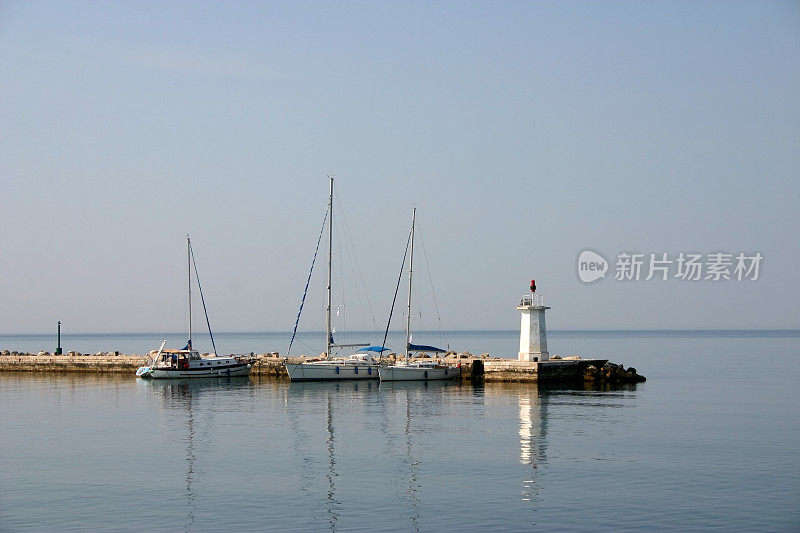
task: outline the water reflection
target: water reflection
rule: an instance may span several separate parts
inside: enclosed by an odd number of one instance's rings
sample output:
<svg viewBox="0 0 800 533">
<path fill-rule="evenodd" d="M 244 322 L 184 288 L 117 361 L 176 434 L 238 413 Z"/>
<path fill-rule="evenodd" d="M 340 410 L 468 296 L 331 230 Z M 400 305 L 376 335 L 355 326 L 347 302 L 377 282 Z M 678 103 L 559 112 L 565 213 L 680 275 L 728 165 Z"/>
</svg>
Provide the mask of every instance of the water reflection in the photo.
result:
<svg viewBox="0 0 800 533">
<path fill-rule="evenodd" d="M 535 510 L 541 506 L 544 497 L 543 468 L 548 462 L 548 411 L 570 404 L 593 407 L 595 403 L 607 407 L 617 406 L 616 393 L 578 388 L 573 384 L 563 386 L 511 383 L 492 383 L 476 387 L 447 382 L 329 382 L 315 383 L 291 383 L 285 390 L 285 417 L 293 435 L 293 450 L 299 461 L 296 475 L 308 503 L 308 528 L 342 529 L 352 517 L 349 509 L 355 475 L 366 475 L 363 470 L 350 470 L 351 452 L 344 448 L 354 435 L 346 430 L 357 419 L 359 437 L 368 438 L 371 430 L 382 436 L 385 443 L 378 468 L 386 482 L 383 515 L 402 518 L 401 528 L 417 531 L 431 525 L 426 521 L 425 503 L 439 498 L 424 492 L 442 481 L 433 477 L 438 465 L 428 463 L 436 434 L 454 435 L 453 431 L 467 431 L 471 424 L 460 426 L 454 405 L 467 402 L 472 415 L 482 416 L 485 399 L 492 398 L 501 403 L 503 416 L 512 418 L 502 439 L 515 441 L 517 468 L 506 489 L 511 490 L 528 509 Z"/>
<path fill-rule="evenodd" d="M 201 448 L 206 444 L 202 440 L 196 441 L 195 412 L 200 406 L 198 399 L 204 392 L 213 393 L 221 388 L 249 386 L 249 381 L 247 377 L 231 378 L 227 377 L 215 379 L 172 379 L 147 381 L 143 380 L 137 380 L 138 386 L 150 388 L 156 392 L 161 401 L 162 408 L 167 409 L 171 413 L 185 412 L 185 484 L 184 497 L 186 501 L 186 514 L 183 530 L 190 531 L 195 527 L 196 519 L 198 494 L 193 484 L 202 473 L 197 467 L 197 455 L 205 450 Z M 206 422 L 213 420 L 213 410 L 204 409 L 203 417 Z M 201 447 L 200 451 L 196 452 L 195 448 L 198 443 Z"/>
<path fill-rule="evenodd" d="M 186 515 L 183 530 L 188 531 L 192 530 L 195 524 L 197 507 L 196 503 L 197 497 L 196 491 L 192 486 L 195 476 L 196 464 L 194 416 L 193 395 L 198 393 L 199 389 L 193 386 L 190 380 L 163 380 L 143 383 L 143 386 L 151 387 L 159 393 L 164 408 L 185 410 L 186 416 L 185 421 L 186 433 L 185 448 L 186 466 L 184 495 L 186 502 Z"/>
<path fill-rule="evenodd" d="M 330 530 L 334 532 L 336 523 L 339 517 L 339 512 L 340 504 L 335 497 L 335 479 L 338 475 L 335 468 L 336 465 L 334 444 L 335 440 L 333 422 L 333 410 L 331 404 L 331 395 L 329 391 L 326 394 L 326 442 L 329 460 L 327 478 L 328 482 L 327 503 Z"/>
<path fill-rule="evenodd" d="M 186 384 L 187 402 L 187 430 L 186 453 L 186 487 L 185 494 L 187 502 L 187 521 L 184 529 L 187 531 L 191 530 L 195 523 L 196 500 L 197 494 L 192 488 L 192 483 L 194 479 L 194 474 L 196 457 L 194 451 L 194 437 L 195 433 L 194 424 L 194 415 L 192 407 L 192 394 Z"/>
<path fill-rule="evenodd" d="M 406 460 L 408 467 L 408 488 L 405 493 L 406 495 L 405 501 L 410 510 L 409 516 L 412 529 L 418 531 L 422 504 L 419 497 L 421 490 L 421 486 L 419 476 L 419 462 L 414 453 L 413 446 L 411 425 L 412 421 L 411 398 L 411 391 L 407 389 L 405 392 L 406 398 L 406 423 L 405 427 L 406 443 Z"/>
<path fill-rule="evenodd" d="M 613 470 L 614 465 L 597 460 L 626 461 L 626 451 L 612 448 L 639 427 L 630 417 L 638 401 L 635 387 L 543 387 L 530 384 L 384 383 L 370 382 L 295 384 L 271 379 L 147 381 L 78 375 L 50 376 L 32 374 L 0 376 L 0 399 L 17 399 L 1 432 L 7 465 L 19 454 L 39 468 L 6 477 L 8 486 L 29 484 L 28 477 L 46 485 L 46 469 L 54 469 L 62 480 L 78 479 L 75 485 L 93 501 L 101 501 L 104 520 L 149 520 L 168 530 L 229 529 L 323 530 L 388 529 L 485 529 L 496 525 L 491 508 L 517 530 L 537 520 L 548 520 L 564 506 L 565 490 L 587 489 L 602 474 Z M 231 512 L 221 515 L 213 510 L 225 499 Z M 121 481 L 100 475 L 114 471 L 128 473 Z M 31 503 L 17 506 L 19 517 L 30 513 Z M 62 440 L 58 446 L 40 444 L 54 436 Z M 48 519 L 57 521 L 60 507 L 52 507 Z M 572 476 L 579 481 L 564 486 L 563 475 Z M 86 457 L 73 457 L 75 449 L 87 449 Z M 134 522 L 120 522 L 119 529 L 131 529 Z M 83 514 L 86 506 L 69 504 Z"/>
<path fill-rule="evenodd" d="M 548 441 L 548 410 L 554 406 L 561 406 L 565 405 L 596 408 L 618 408 L 624 405 L 620 400 L 624 399 L 627 393 L 635 390 L 637 386 L 625 385 L 612 386 L 589 383 L 582 384 L 577 387 L 573 384 L 534 384 L 493 383 L 486 386 L 486 396 L 499 396 L 512 395 L 516 397 L 518 412 L 519 463 L 526 467 L 522 475 L 521 488 L 521 500 L 528 502 L 540 502 L 542 488 L 540 468 L 547 463 Z M 592 416 L 597 418 L 599 413 L 593 412 Z"/>
<path fill-rule="evenodd" d="M 537 501 L 539 494 L 536 471 L 540 463 L 546 460 L 547 439 L 546 434 L 546 409 L 543 401 L 547 395 L 540 396 L 539 387 L 534 385 L 519 391 L 517 397 L 519 413 L 520 464 L 531 466 L 522 482 L 521 496 L 523 501 Z"/>
<path fill-rule="evenodd" d="M 334 532 L 341 515 L 342 503 L 337 494 L 336 484 L 339 477 L 337 466 L 337 439 L 335 430 L 336 404 L 348 401 L 347 395 L 354 393 L 361 395 L 377 391 L 379 382 L 292 382 L 285 392 L 284 403 L 284 414 L 293 436 L 293 448 L 301 463 L 299 474 L 301 480 L 300 489 L 312 502 L 315 498 L 314 489 L 317 485 L 318 475 L 322 470 L 326 485 L 322 499 L 328 529 Z M 324 449 L 326 454 L 327 464 L 321 466 L 309 448 L 315 441 L 313 435 L 319 427 L 319 401 L 324 398 Z M 314 505 L 311 505 L 312 523 L 314 522 Z"/>
<path fill-rule="evenodd" d="M 398 456 L 396 472 L 399 479 L 394 480 L 400 493 L 399 498 L 407 510 L 406 514 L 412 531 L 418 531 L 422 528 L 423 504 L 423 470 L 419 452 L 416 449 L 414 435 L 421 431 L 424 424 L 441 415 L 446 392 L 460 390 L 460 384 L 447 381 L 433 381 L 431 382 L 386 382 L 381 384 L 381 391 L 385 401 L 381 402 L 383 406 L 402 402 L 403 406 L 398 411 L 403 414 L 402 425 L 403 442 L 402 453 Z M 395 434 L 391 429 L 391 422 L 384 408 L 384 420 L 381 428 L 387 440 L 387 451 L 397 457 L 397 450 Z"/>
</svg>

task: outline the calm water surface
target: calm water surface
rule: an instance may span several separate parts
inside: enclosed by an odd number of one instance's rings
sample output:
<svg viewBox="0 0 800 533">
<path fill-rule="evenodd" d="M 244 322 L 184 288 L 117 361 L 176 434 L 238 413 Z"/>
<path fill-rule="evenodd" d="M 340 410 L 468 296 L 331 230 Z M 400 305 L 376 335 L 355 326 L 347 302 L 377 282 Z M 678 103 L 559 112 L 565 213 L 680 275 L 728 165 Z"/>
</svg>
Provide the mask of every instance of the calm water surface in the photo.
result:
<svg viewBox="0 0 800 533">
<path fill-rule="evenodd" d="M 502 531 L 543 530 L 797 531 L 800 527 L 800 399 L 798 391 L 800 339 L 796 333 L 583 333 L 555 333 L 550 341 L 553 352 L 606 356 L 635 367 L 649 378 L 645 384 L 610 390 L 491 383 L 480 388 L 452 383 L 408 384 L 349 383 L 295 384 L 253 379 L 142 382 L 130 376 L 0 373 L 0 531 L 98 530 L 141 531 L 272 530 L 455 531 L 490 529 Z M 455 342 L 475 353 L 515 349 L 516 332 L 456 334 Z"/>
</svg>

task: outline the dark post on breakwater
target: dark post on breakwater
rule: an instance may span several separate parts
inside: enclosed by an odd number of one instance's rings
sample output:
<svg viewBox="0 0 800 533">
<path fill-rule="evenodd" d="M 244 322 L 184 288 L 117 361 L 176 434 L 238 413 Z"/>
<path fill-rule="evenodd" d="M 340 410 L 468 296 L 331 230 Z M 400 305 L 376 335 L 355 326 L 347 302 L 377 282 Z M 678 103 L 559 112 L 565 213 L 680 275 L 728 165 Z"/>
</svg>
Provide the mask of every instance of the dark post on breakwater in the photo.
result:
<svg viewBox="0 0 800 533">
<path fill-rule="evenodd" d="M 61 355 L 62 353 L 62 349 L 60 340 L 61 332 L 61 323 L 62 322 L 58 321 L 57 332 L 58 338 L 56 351 L 53 353 L 56 355 Z"/>
</svg>

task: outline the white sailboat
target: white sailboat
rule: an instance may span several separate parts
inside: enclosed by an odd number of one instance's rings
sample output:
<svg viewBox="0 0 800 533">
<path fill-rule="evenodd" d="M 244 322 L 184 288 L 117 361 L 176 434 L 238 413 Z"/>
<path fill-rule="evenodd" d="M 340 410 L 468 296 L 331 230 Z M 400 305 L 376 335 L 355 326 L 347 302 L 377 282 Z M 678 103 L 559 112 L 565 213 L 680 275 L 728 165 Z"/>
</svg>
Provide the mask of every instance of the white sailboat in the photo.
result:
<svg viewBox="0 0 800 533">
<path fill-rule="evenodd" d="M 248 376 L 254 362 L 252 358 L 232 355 L 225 357 L 209 356 L 201 356 L 192 346 L 192 298 L 191 293 L 192 281 L 191 276 L 193 257 L 190 239 L 187 234 L 188 280 L 189 317 L 189 338 L 185 347 L 181 349 L 165 349 L 166 339 L 161 345 L 158 351 L 154 354 L 150 364 L 137 369 L 136 376 L 147 379 L 194 378 Z M 209 333 L 214 346 L 213 336 L 209 327 Z M 206 306 L 203 301 L 204 312 Z M 207 312 L 205 317 L 208 323 Z"/>
<path fill-rule="evenodd" d="M 285 367 L 291 381 L 318 381 L 378 379 L 378 373 L 379 361 L 373 356 L 375 352 L 379 353 L 383 351 L 383 347 L 370 346 L 366 344 L 335 344 L 332 337 L 331 318 L 331 299 L 333 224 L 333 178 L 330 177 L 330 189 L 327 218 L 328 232 L 327 294 L 326 299 L 326 348 L 324 360 L 295 363 L 286 363 Z M 357 353 L 344 357 L 332 358 L 332 348 L 345 348 L 366 347 Z"/>
<path fill-rule="evenodd" d="M 408 295 L 406 319 L 406 336 L 404 361 L 395 365 L 384 366 L 379 369 L 379 376 L 381 381 L 400 381 L 441 380 L 450 379 L 460 376 L 461 372 L 460 366 L 452 366 L 434 361 L 409 361 L 410 352 L 429 353 L 445 353 L 445 350 L 431 346 L 410 344 L 412 339 L 410 328 L 412 289 L 415 214 L 416 208 L 412 209 L 412 221 L 410 241 L 410 253 Z"/>
</svg>

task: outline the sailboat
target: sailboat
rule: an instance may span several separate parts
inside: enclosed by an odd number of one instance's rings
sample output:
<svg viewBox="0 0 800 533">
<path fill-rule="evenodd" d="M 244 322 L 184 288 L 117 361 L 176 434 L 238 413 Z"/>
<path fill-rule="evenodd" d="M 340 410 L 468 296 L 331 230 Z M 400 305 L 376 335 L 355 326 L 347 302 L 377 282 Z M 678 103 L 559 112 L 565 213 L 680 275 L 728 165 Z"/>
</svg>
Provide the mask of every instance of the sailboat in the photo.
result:
<svg viewBox="0 0 800 533">
<path fill-rule="evenodd" d="M 380 381 L 446 380 L 460 376 L 461 372 L 460 366 L 452 366 L 432 361 L 409 361 L 410 352 L 429 353 L 445 353 L 444 349 L 426 345 L 416 345 L 411 343 L 412 338 L 410 324 L 411 315 L 414 238 L 416 208 L 413 208 L 410 241 L 410 252 L 408 294 L 406 319 L 405 360 L 397 365 L 384 366 L 379 369 Z"/>
<path fill-rule="evenodd" d="M 135 376 L 147 379 L 172 378 L 190 378 L 211 377 L 248 376 L 254 362 L 252 358 L 241 356 L 216 357 L 216 350 L 208 319 L 207 312 L 205 313 L 212 344 L 215 352 L 214 356 L 202 356 L 192 347 L 192 278 L 191 274 L 194 257 L 189 236 L 187 236 L 188 280 L 189 321 L 189 338 L 186 346 L 180 349 L 165 349 L 165 339 L 149 365 L 138 368 Z M 206 310 L 198 278 L 198 285 L 203 303 L 204 313 Z"/>
<path fill-rule="evenodd" d="M 285 367 L 291 381 L 317 381 L 378 379 L 379 360 L 375 358 L 373 354 L 380 354 L 386 348 L 364 344 L 334 344 L 331 322 L 331 300 L 333 221 L 333 197 L 334 191 L 333 178 L 330 177 L 330 190 L 327 215 L 328 233 L 327 290 L 326 299 L 326 348 L 324 360 L 295 363 L 286 363 Z M 332 348 L 348 348 L 365 347 L 356 353 L 346 357 L 332 358 Z M 297 321 L 295 327 L 295 334 L 297 327 Z"/>
</svg>

